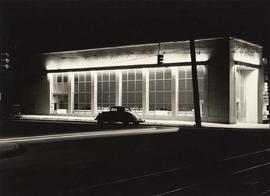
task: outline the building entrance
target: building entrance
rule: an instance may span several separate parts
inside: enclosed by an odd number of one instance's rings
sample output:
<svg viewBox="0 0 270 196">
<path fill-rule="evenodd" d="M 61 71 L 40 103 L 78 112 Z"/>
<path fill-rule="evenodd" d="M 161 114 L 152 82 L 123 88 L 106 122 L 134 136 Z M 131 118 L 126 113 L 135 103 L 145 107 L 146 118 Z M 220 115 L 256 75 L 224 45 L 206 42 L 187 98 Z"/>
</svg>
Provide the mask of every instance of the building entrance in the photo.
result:
<svg viewBox="0 0 270 196">
<path fill-rule="evenodd" d="M 59 114 L 67 114 L 68 110 L 68 95 L 66 94 L 56 94 L 58 95 L 53 95 L 53 106 L 54 110 L 53 108 L 54 113 Z"/>
<path fill-rule="evenodd" d="M 237 122 L 257 122 L 257 112 L 258 106 L 257 108 L 258 102 L 257 104 L 258 76 L 258 70 L 252 68 L 242 67 L 237 67 L 236 72 L 236 81 L 235 79 L 236 85 L 235 84 L 236 90 L 236 101 L 235 105 L 236 111 L 236 118 Z"/>
</svg>

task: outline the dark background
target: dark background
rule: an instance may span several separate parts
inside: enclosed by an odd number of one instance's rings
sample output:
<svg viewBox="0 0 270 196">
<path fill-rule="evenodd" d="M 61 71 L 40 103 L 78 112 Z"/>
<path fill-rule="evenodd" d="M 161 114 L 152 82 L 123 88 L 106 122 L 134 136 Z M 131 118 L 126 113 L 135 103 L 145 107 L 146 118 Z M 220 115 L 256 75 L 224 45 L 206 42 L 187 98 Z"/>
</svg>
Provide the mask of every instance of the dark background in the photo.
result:
<svg viewBox="0 0 270 196">
<path fill-rule="evenodd" d="M 32 71 L 36 76 L 26 75 L 26 67 L 36 54 L 47 52 L 94 48 L 148 43 L 155 42 L 188 40 L 192 37 L 196 39 L 229 36 L 240 38 L 264 46 L 264 57 L 270 58 L 270 27 L 269 23 L 270 19 L 270 3 L 266 0 L 221 0 L 217 1 L 211 0 L 143 0 L 128 0 L 124 1 L 100 0 L 93 1 L 79 0 L 0 0 L 0 49 L 2 53 L 6 51 L 10 53 L 10 68 L 7 70 L 2 69 L 2 89 L 4 96 L 3 105 L 10 105 L 14 103 L 20 103 L 20 99 L 25 93 L 24 88 L 29 88 L 29 86 L 25 81 L 26 86 L 21 86 L 22 80 L 24 81 L 29 77 L 29 83 L 35 83 L 34 77 L 38 77 L 39 71 Z"/>
<path fill-rule="evenodd" d="M 2 50 L 8 50 L 14 53 L 22 53 L 27 54 L 43 52 L 82 49 L 101 47 L 125 45 L 166 41 L 176 41 L 189 39 L 192 35 L 196 38 L 205 38 L 227 36 L 233 36 L 253 42 L 257 43 L 266 47 L 265 55 L 268 55 L 268 40 L 270 4 L 266 1 L 258 0 L 246 1 L 242 0 L 200 1 L 188 0 L 190 1 L 162 0 L 156 1 L 152 0 L 144 1 L 137 0 L 121 1 L 112 1 L 52 0 L 30 0 L 4 1 L 2 0 L 0 4 L 1 12 L 1 46 Z"/>
</svg>

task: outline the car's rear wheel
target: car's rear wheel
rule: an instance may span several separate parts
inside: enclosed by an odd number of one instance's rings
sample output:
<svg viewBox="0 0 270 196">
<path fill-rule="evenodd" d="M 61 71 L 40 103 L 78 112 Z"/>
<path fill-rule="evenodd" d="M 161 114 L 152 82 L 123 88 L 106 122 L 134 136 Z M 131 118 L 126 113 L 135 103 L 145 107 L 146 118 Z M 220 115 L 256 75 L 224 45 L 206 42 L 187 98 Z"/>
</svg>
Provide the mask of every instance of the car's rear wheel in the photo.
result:
<svg viewBox="0 0 270 196">
<path fill-rule="evenodd" d="M 137 121 L 133 121 L 133 125 L 139 125 L 139 122 Z"/>
<path fill-rule="evenodd" d="M 128 122 L 130 121 L 127 120 L 123 121 L 123 123 L 124 125 L 128 125 L 130 123 Z"/>
</svg>

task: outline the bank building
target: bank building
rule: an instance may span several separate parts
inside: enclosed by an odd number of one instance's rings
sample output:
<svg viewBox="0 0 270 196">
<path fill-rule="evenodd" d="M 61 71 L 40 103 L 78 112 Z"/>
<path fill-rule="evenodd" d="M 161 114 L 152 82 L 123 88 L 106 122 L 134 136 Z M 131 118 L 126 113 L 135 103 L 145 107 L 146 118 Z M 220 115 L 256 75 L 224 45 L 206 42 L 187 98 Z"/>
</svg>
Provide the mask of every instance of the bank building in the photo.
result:
<svg viewBox="0 0 270 196">
<path fill-rule="evenodd" d="M 152 43 L 144 44 L 66 51 L 53 52 L 41 54 L 38 60 L 31 62 L 36 66 L 35 70 L 36 76 L 34 84 L 30 84 L 29 89 L 21 101 L 26 113 L 36 114 L 82 116 L 95 116 L 101 111 L 107 110 L 113 106 L 126 106 L 145 119 L 172 119 L 184 121 L 194 121 L 194 112 L 190 46 L 189 41 L 174 41 L 170 42 Z M 196 59 L 199 91 L 199 100 L 202 122 L 209 122 L 233 124 L 239 122 L 262 123 L 264 103 L 263 97 L 264 87 L 264 74 L 262 56 L 262 46 L 232 37 L 217 38 L 201 39 L 195 40 Z M 163 59 L 161 63 L 157 63 L 159 53 Z"/>
</svg>

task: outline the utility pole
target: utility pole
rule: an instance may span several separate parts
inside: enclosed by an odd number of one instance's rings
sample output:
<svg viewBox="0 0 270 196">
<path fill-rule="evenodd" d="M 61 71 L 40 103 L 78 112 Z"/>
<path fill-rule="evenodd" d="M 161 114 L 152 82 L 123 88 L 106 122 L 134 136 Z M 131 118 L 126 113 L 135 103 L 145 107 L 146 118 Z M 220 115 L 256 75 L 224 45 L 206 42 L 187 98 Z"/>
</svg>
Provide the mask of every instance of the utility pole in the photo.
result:
<svg viewBox="0 0 270 196">
<path fill-rule="evenodd" d="M 163 64 L 164 56 L 163 54 L 160 54 L 160 44 L 159 42 L 158 49 L 157 62 L 158 65 L 162 65 Z"/>
<path fill-rule="evenodd" d="M 191 56 L 192 72 L 192 77 L 193 93 L 193 97 L 195 113 L 195 119 L 196 127 L 201 127 L 201 120 L 200 111 L 199 94 L 198 83 L 197 70 L 196 55 L 195 48 L 195 44 L 194 39 L 190 39 L 190 52 Z"/>
</svg>

